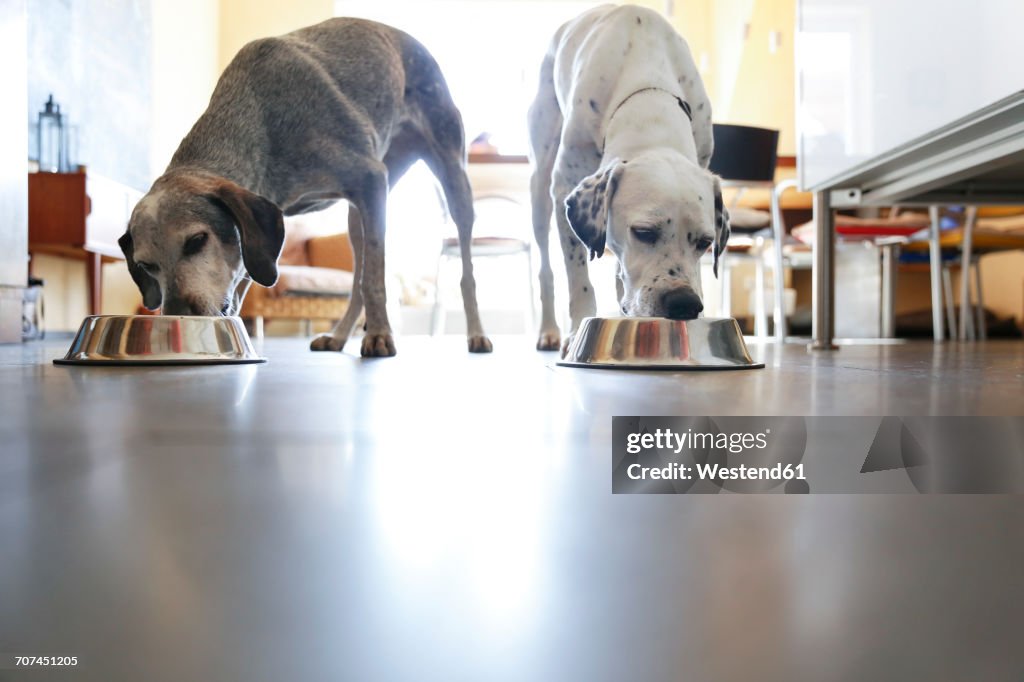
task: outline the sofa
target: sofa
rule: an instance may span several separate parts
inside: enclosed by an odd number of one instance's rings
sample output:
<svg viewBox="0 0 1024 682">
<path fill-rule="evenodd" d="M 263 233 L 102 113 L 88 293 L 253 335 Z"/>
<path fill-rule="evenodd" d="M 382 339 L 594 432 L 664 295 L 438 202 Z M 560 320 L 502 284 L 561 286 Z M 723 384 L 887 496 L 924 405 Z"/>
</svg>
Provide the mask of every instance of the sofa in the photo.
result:
<svg viewBox="0 0 1024 682">
<path fill-rule="evenodd" d="M 339 320 L 347 308 L 353 285 L 353 258 L 351 244 L 347 233 L 324 235 L 318 234 L 300 225 L 289 225 L 279 264 L 279 278 L 275 286 L 268 288 L 253 284 L 244 301 L 240 315 L 246 322 L 255 337 L 262 338 L 265 323 L 276 320 L 302 321 L 305 325 L 305 332 L 310 333 L 313 321 Z"/>
</svg>

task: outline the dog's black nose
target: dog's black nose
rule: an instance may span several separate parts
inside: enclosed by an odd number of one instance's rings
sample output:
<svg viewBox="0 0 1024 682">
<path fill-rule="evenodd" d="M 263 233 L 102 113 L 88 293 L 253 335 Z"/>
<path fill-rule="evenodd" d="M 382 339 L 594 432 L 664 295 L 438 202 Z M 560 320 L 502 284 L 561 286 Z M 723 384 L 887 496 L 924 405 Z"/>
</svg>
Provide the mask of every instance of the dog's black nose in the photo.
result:
<svg viewBox="0 0 1024 682">
<path fill-rule="evenodd" d="M 687 287 L 680 287 L 666 292 L 662 297 L 662 308 L 666 317 L 673 319 L 694 319 L 703 311 L 703 305 L 701 299 L 693 290 Z"/>
<path fill-rule="evenodd" d="M 203 314 L 198 306 L 191 300 L 171 294 L 165 299 L 163 307 L 163 314 L 168 315 L 199 315 Z"/>
<path fill-rule="evenodd" d="M 172 297 L 168 297 L 164 302 L 162 309 L 163 314 L 168 315 L 189 315 L 192 314 L 184 300 Z"/>
</svg>

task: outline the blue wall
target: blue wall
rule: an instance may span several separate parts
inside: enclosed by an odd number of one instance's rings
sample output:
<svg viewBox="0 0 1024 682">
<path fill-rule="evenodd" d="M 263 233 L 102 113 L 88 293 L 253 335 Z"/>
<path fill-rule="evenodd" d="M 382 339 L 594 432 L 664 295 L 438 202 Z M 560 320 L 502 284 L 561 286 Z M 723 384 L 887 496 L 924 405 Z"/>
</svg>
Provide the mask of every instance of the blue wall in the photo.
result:
<svg viewBox="0 0 1024 682">
<path fill-rule="evenodd" d="M 28 25 L 29 159 L 37 156 L 36 126 L 38 114 L 51 92 L 65 114 L 65 124 L 77 127 L 78 158 L 73 160 L 104 176 L 141 190 L 147 190 L 150 183 L 151 56 L 152 44 L 150 0 L 32 0 L 28 4 Z"/>
</svg>

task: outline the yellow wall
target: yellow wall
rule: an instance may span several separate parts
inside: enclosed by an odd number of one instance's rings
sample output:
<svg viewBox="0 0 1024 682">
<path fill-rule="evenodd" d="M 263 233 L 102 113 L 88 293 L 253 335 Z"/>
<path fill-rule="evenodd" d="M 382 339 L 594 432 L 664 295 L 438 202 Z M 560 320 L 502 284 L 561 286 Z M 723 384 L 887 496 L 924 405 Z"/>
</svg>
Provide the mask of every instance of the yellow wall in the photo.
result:
<svg viewBox="0 0 1024 682">
<path fill-rule="evenodd" d="M 220 0 L 219 41 L 219 71 L 223 70 L 242 46 L 254 39 L 281 34 L 331 18 L 334 13 L 334 0 L 290 0 L 286 2 L 279 0 Z"/>
<path fill-rule="evenodd" d="M 38 255 L 33 258 L 32 269 L 33 275 L 44 280 L 45 329 L 49 331 L 76 331 L 88 312 L 86 266 L 84 261 L 45 255 Z M 141 297 L 122 260 L 103 265 L 103 293 L 101 308 L 102 314 L 134 314 L 141 303 Z"/>
<path fill-rule="evenodd" d="M 748 24 L 753 10 L 754 0 L 719 0 L 711 5 L 709 23 L 711 68 L 705 80 L 711 94 L 715 121 L 726 121 L 742 59 L 745 42 L 743 36 L 744 26 Z"/>
<path fill-rule="evenodd" d="M 796 144 L 795 117 L 795 78 L 794 49 L 796 22 L 796 0 L 674 0 L 671 22 L 688 43 L 699 68 L 712 103 L 715 121 L 780 129 L 779 154 L 795 155 Z M 664 13 L 667 4 L 662 0 L 634 0 L 632 4 L 638 4 Z M 769 34 L 776 31 L 780 38 L 776 51 L 769 50 Z"/>
<path fill-rule="evenodd" d="M 780 129 L 779 154 L 795 155 L 796 144 L 795 115 L 795 80 L 794 49 L 796 22 L 796 0 L 696 0 L 685 5 L 693 15 L 703 18 L 709 62 L 703 75 L 711 98 L 716 121 Z M 677 23 L 677 27 L 690 43 L 694 44 L 694 32 Z M 777 49 L 771 51 L 769 40 L 774 31 L 779 37 Z"/>
<path fill-rule="evenodd" d="M 756 0 L 753 4 L 747 37 L 743 40 L 740 61 L 726 106 L 718 120 L 725 122 L 765 126 L 780 130 L 779 152 L 783 155 L 794 155 L 796 149 L 794 39 L 796 20 L 795 0 Z M 776 32 L 780 38 L 777 49 L 773 52 L 769 49 L 771 32 Z"/>
<path fill-rule="evenodd" d="M 688 42 L 712 99 L 716 120 L 777 128 L 781 131 L 780 154 L 795 154 L 795 78 L 793 60 L 796 0 L 674 0 L 671 21 Z M 327 19 L 334 14 L 334 0 L 220 0 L 219 24 L 218 71 L 222 70 L 244 44 L 256 38 L 280 34 Z M 666 0 L 631 0 L 636 4 L 664 13 Z M 768 49 L 769 31 L 779 31 L 782 37 L 779 50 L 773 54 Z M 744 26 L 748 22 L 751 27 L 744 41 Z"/>
</svg>

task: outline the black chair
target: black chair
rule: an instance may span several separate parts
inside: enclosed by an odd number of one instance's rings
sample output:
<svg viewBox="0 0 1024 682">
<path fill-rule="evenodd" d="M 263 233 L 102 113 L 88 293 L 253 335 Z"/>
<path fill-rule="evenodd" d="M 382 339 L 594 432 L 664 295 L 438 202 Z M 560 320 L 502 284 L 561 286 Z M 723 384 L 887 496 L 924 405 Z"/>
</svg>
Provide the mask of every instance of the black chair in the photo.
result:
<svg viewBox="0 0 1024 682">
<path fill-rule="evenodd" d="M 741 254 L 754 260 L 756 268 L 755 299 L 755 334 L 760 337 L 767 337 L 767 319 L 764 302 L 764 231 L 769 227 L 775 246 L 773 253 L 774 289 L 773 302 L 774 334 L 777 341 L 784 341 L 787 329 L 784 306 L 784 268 L 782 248 L 785 236 L 778 200 L 784 190 L 795 186 L 790 180 L 776 188 L 775 179 L 779 131 L 749 126 L 715 123 L 713 127 L 714 152 L 709 165 L 710 170 L 720 177 L 723 188 L 736 188 L 737 192 L 729 205 L 731 229 L 734 235 L 744 236 L 743 242 L 750 252 Z M 753 188 L 769 190 L 771 208 L 770 213 L 737 207 L 744 191 Z M 722 307 L 724 315 L 730 315 L 731 303 L 731 284 L 728 261 L 730 257 L 742 256 L 733 248 L 731 256 L 727 253 L 721 264 Z"/>
<path fill-rule="evenodd" d="M 779 131 L 748 126 L 715 123 L 713 127 L 714 153 L 710 161 L 710 171 L 731 182 L 774 183 L 777 161 L 777 150 Z"/>
</svg>

